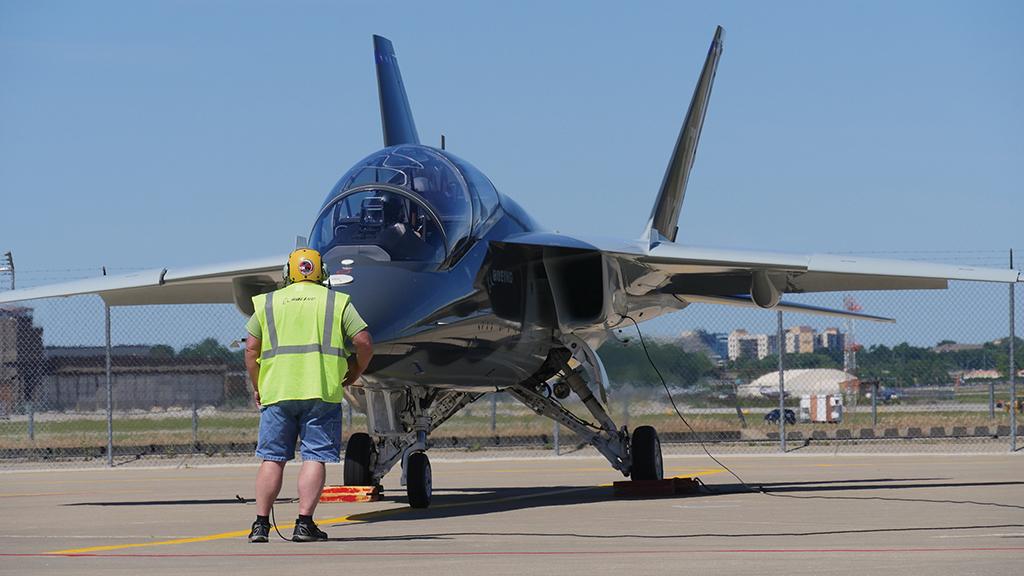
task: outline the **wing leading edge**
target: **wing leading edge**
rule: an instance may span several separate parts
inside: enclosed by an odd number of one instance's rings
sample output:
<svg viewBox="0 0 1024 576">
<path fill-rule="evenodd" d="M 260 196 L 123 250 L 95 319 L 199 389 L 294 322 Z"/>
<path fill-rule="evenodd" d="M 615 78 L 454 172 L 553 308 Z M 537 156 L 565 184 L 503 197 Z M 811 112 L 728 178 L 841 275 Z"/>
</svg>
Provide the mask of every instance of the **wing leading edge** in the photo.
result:
<svg viewBox="0 0 1024 576">
<path fill-rule="evenodd" d="M 99 294 L 109 306 L 122 306 L 164 304 L 215 303 L 235 303 L 243 313 L 252 314 L 251 296 L 274 289 L 281 283 L 281 264 L 287 258 L 280 256 L 224 264 L 180 269 L 157 269 L 116 276 L 104 276 L 0 293 L 0 304 L 36 299 L 91 294 Z"/>
</svg>

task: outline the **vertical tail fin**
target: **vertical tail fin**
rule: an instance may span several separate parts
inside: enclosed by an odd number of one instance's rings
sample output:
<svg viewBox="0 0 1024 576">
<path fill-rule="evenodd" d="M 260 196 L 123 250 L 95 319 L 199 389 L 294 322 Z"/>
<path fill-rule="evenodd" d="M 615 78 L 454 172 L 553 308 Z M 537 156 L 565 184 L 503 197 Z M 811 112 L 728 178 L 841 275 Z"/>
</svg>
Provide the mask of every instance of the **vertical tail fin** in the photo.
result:
<svg viewBox="0 0 1024 576">
<path fill-rule="evenodd" d="M 380 105 L 384 142 L 384 147 L 402 144 L 419 144 L 419 139 L 392 42 L 381 36 L 374 35 L 374 48 Z"/>
<path fill-rule="evenodd" d="M 722 27 L 718 26 L 707 55 L 706 60 L 668 166 L 644 236 L 653 244 L 663 240 L 675 241 L 678 230 L 678 222 L 685 194 L 686 186 L 693 163 L 714 80 L 718 62 L 722 52 L 724 31 Z"/>
</svg>

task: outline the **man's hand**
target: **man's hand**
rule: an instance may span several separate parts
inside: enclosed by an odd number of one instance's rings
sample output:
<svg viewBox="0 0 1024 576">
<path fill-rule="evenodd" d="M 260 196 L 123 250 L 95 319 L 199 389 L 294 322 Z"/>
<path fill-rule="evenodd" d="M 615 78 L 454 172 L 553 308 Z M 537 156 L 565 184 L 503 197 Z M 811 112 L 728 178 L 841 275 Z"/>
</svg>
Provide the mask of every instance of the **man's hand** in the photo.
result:
<svg viewBox="0 0 1024 576">
<path fill-rule="evenodd" d="M 253 392 L 253 397 L 257 408 L 261 408 L 261 402 L 260 395 L 258 389 L 254 389 Z"/>
<path fill-rule="evenodd" d="M 368 365 L 373 355 L 373 345 L 372 338 L 368 330 L 363 329 L 352 338 L 352 342 L 356 349 L 356 354 L 348 359 L 348 371 L 342 385 L 345 386 L 354 386 L 363 373 Z"/>
</svg>

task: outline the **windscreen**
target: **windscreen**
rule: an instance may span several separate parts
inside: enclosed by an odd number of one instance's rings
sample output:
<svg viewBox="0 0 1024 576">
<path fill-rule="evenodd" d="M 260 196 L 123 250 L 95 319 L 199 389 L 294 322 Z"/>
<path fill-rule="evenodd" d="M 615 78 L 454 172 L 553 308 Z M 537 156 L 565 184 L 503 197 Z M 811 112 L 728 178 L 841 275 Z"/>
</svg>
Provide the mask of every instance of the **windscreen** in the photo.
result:
<svg viewBox="0 0 1024 576">
<path fill-rule="evenodd" d="M 442 262 L 459 241 L 469 236 L 473 220 L 473 206 L 466 183 L 458 169 L 443 155 L 425 146 L 404 145 L 384 149 L 360 162 L 341 179 L 326 201 L 310 238 L 310 245 L 324 254 L 338 246 L 374 247 L 375 253 L 394 261 Z"/>
</svg>

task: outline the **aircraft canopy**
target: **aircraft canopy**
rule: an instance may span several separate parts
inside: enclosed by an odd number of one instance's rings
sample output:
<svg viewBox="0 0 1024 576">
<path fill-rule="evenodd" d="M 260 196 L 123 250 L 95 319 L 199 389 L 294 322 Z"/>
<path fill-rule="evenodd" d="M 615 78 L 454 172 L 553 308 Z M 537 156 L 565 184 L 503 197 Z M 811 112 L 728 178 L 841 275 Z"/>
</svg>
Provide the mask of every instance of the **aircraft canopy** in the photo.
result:
<svg viewBox="0 0 1024 576">
<path fill-rule="evenodd" d="M 460 170 L 441 152 L 422 145 L 400 145 L 383 149 L 358 163 L 343 176 L 325 201 L 310 238 L 310 246 L 324 254 L 341 255 L 352 250 L 383 260 L 398 261 L 443 262 L 461 241 L 469 237 L 473 223 L 474 204 L 468 185 Z M 333 250 L 339 247 L 351 247 L 351 250 Z"/>
</svg>

